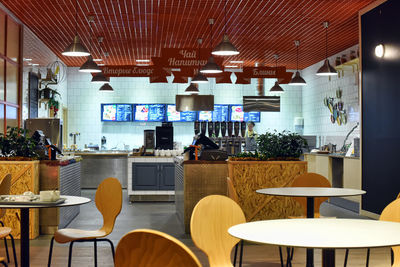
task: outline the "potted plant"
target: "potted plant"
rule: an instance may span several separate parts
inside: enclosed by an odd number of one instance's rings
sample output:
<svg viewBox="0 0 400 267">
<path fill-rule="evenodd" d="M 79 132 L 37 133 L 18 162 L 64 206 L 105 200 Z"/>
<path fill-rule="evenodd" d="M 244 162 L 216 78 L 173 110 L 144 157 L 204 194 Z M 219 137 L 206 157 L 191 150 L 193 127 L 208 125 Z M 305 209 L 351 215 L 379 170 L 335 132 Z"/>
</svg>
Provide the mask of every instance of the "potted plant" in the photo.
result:
<svg viewBox="0 0 400 267">
<path fill-rule="evenodd" d="M 26 136 L 27 130 L 15 127 L 11 127 L 7 126 L 7 134 L 0 133 L 0 154 L 1 160 L 10 160 L 19 161 L 34 160 L 38 158 L 38 154 L 35 151 L 35 147 L 37 146 L 37 142 L 31 138 Z"/>
</svg>

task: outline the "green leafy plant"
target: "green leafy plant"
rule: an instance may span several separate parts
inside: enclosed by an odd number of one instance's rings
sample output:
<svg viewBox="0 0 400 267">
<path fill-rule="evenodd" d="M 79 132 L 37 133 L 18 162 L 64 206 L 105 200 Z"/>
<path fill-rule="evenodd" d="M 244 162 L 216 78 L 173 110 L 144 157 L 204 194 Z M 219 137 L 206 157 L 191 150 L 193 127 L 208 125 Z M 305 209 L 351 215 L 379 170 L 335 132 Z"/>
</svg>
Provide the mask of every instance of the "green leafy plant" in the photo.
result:
<svg viewBox="0 0 400 267">
<path fill-rule="evenodd" d="M 35 147 L 37 146 L 37 142 L 31 138 L 26 136 L 27 130 L 16 127 L 12 127 L 8 126 L 7 129 L 7 134 L 0 133 L 0 156 L 2 157 L 9 158 L 20 157 L 34 159 L 38 158 L 38 154 L 35 151 Z"/>
<path fill-rule="evenodd" d="M 298 160 L 302 153 L 302 149 L 308 145 L 306 140 L 296 133 L 292 133 L 288 131 L 284 131 L 280 133 L 275 130 L 274 132 L 268 132 L 259 136 L 257 140 L 258 148 L 258 152 L 263 155 L 265 159 L 272 160 Z"/>
</svg>

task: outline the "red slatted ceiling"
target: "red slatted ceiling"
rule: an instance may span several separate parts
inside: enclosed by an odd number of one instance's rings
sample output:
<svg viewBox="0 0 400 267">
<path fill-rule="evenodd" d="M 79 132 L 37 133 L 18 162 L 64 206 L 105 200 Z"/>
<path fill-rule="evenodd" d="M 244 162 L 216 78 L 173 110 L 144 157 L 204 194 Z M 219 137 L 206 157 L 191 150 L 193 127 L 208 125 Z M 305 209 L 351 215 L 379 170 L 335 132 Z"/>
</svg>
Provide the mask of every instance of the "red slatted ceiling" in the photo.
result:
<svg viewBox="0 0 400 267">
<path fill-rule="evenodd" d="M 227 0 L 227 25 L 226 30 L 231 40 L 241 53 L 237 56 L 225 59 L 227 64 L 229 60 L 245 60 L 245 66 L 253 66 L 256 61 L 269 65 L 274 64 L 273 54 L 280 54 L 279 64 L 291 69 L 296 67 L 296 56 L 294 40 L 300 40 L 300 69 L 305 68 L 325 58 L 325 33 L 321 22 L 327 20 L 331 22 L 329 29 L 329 56 L 358 43 L 358 11 L 374 0 Z M 197 38 L 203 37 L 203 46 L 210 46 L 210 29 L 208 18 L 215 18 L 213 45 L 220 43 L 224 30 L 224 1 L 220 0 L 78 0 L 78 32 L 86 47 L 90 47 L 90 32 L 87 15 L 95 15 L 93 30 L 95 36 L 104 36 L 102 50 L 110 53 L 107 64 L 114 65 L 135 64 L 135 59 L 148 59 L 153 56 L 160 56 L 161 48 L 197 47 Z M 75 0 L 0 0 L 12 12 L 25 24 L 69 66 L 79 66 L 84 62 L 84 58 L 61 57 L 61 53 L 71 41 L 75 33 Z M 99 45 L 96 41 L 92 50 L 95 59 L 101 56 Z"/>
</svg>

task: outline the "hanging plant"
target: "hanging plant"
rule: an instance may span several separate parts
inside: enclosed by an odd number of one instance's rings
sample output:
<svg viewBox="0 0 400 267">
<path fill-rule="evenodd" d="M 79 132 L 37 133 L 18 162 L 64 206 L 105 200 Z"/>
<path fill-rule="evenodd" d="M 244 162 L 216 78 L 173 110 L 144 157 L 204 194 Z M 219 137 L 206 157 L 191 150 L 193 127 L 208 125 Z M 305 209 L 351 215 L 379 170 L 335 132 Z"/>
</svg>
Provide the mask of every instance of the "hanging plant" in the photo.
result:
<svg viewBox="0 0 400 267">
<path fill-rule="evenodd" d="M 55 98 L 60 97 L 61 99 L 61 95 L 55 90 L 53 90 L 51 97 L 48 102 L 49 108 L 49 109 L 54 111 L 54 116 L 56 116 L 59 110 L 60 102 Z"/>
</svg>

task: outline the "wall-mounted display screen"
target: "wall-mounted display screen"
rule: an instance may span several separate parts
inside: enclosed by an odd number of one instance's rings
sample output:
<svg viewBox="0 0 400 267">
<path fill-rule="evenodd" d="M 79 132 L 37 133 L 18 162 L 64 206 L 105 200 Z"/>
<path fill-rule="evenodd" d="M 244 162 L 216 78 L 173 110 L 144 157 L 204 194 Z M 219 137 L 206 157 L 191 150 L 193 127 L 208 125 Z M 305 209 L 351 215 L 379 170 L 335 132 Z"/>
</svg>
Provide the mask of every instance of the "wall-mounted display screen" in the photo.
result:
<svg viewBox="0 0 400 267">
<path fill-rule="evenodd" d="M 135 112 L 134 121 L 139 121 L 156 122 L 160 122 L 164 121 L 165 117 L 165 105 L 163 104 L 136 104 L 135 107 Z"/>
<path fill-rule="evenodd" d="M 131 104 L 101 104 L 101 120 L 104 121 L 108 121 L 125 122 L 132 121 L 133 117 L 133 105 Z"/>
<path fill-rule="evenodd" d="M 230 117 L 229 115 L 230 121 L 240 121 L 238 122 L 244 121 L 246 122 L 251 121 L 256 122 L 260 122 L 260 112 L 244 112 L 243 110 L 243 106 L 241 105 L 230 105 L 229 109 L 230 111 Z"/>
<path fill-rule="evenodd" d="M 167 104 L 167 112 L 166 114 L 167 122 L 194 122 L 196 119 L 196 112 L 194 111 L 186 111 L 182 112 L 176 111 L 176 105 L 172 104 Z"/>
<path fill-rule="evenodd" d="M 199 113 L 198 120 L 201 121 L 228 121 L 228 112 L 229 108 L 228 105 L 214 105 L 214 111 L 199 111 Z"/>
</svg>

